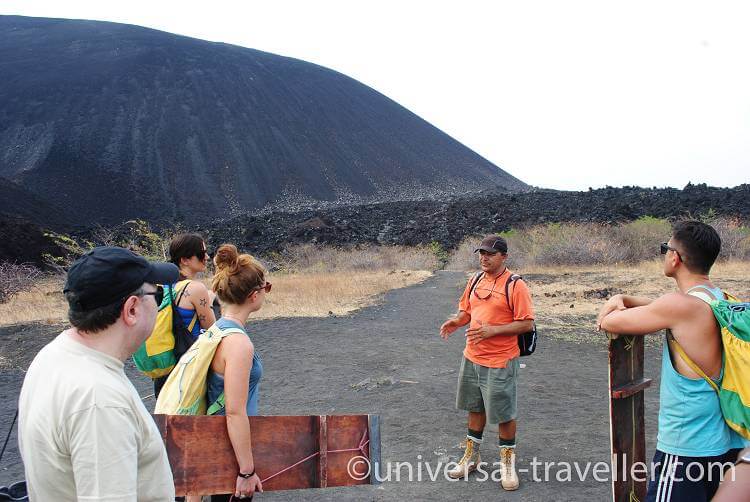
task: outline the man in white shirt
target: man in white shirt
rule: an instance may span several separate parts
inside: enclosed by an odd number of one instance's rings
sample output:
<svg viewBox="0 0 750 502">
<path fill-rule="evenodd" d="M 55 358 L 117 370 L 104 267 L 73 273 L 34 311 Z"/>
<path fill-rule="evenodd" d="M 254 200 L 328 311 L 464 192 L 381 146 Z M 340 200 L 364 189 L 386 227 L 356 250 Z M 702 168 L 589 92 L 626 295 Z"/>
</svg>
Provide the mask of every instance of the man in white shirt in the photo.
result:
<svg viewBox="0 0 750 502">
<path fill-rule="evenodd" d="M 114 247 L 98 247 L 84 255 L 70 267 L 64 289 L 69 306 L 68 316 L 72 326 L 40 351 L 31 364 L 24 380 L 19 402 L 19 445 L 24 464 L 30 499 L 34 501 L 169 501 L 174 500 L 174 484 L 165 448 L 157 428 L 132 384 L 125 375 L 123 364 L 151 333 L 163 294 L 160 284 L 172 284 L 178 279 L 178 269 L 171 263 L 152 263 L 128 250 Z"/>
</svg>

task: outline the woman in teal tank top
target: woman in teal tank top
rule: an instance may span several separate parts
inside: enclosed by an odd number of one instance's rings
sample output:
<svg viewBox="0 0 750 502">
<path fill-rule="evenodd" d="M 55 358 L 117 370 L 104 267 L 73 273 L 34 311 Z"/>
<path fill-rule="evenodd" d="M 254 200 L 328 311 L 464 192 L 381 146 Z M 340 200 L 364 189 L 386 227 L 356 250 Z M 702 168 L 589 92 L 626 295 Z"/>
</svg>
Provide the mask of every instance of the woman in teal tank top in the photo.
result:
<svg viewBox="0 0 750 502">
<path fill-rule="evenodd" d="M 266 271 L 260 263 L 248 254 L 239 254 L 235 245 L 225 244 L 218 248 L 214 261 L 216 271 L 212 281 L 212 288 L 222 303 L 222 316 L 216 325 L 223 330 L 232 329 L 232 333 L 221 339 L 211 364 L 208 379 L 208 395 L 210 409 L 222 395 L 224 402 L 219 404 L 217 413 L 225 415 L 229 435 L 239 468 L 239 474 L 236 480 L 235 495 L 241 498 L 252 497 L 253 493 L 262 490 L 262 484 L 255 471 L 255 461 L 251 447 L 251 436 L 248 415 L 257 414 L 259 385 L 262 374 L 262 363 L 253 343 L 244 329 L 250 315 L 262 307 L 266 296 L 271 290 L 271 284 L 266 279 Z M 213 496 L 212 500 L 230 500 L 219 496 Z"/>
</svg>

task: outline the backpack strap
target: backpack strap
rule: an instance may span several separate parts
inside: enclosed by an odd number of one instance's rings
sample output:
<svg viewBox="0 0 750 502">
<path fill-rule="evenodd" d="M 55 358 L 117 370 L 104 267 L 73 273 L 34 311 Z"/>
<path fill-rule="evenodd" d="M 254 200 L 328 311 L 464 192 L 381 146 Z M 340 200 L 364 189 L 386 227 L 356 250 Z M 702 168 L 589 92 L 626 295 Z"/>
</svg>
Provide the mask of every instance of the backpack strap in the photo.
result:
<svg viewBox="0 0 750 502">
<path fill-rule="evenodd" d="M 182 318 L 176 310 L 176 308 L 181 300 L 187 288 L 192 281 L 188 279 L 183 286 L 178 290 L 176 287 L 173 291 L 172 297 L 173 301 L 172 304 L 174 309 L 173 312 L 173 316 L 177 317 L 180 323 L 184 325 Z M 194 314 L 189 324 L 186 328 L 191 333 L 196 323 L 198 318 L 197 311 L 194 311 Z M 174 293 L 178 292 L 179 291 L 177 298 L 175 300 Z"/>
<path fill-rule="evenodd" d="M 667 338 L 673 342 L 675 349 L 686 364 L 697 374 L 709 383 L 709 384 L 718 394 L 720 390 L 717 384 L 694 362 L 687 354 L 674 337 L 671 330 L 667 330 Z"/>
<path fill-rule="evenodd" d="M 701 284 L 702 285 L 697 285 L 689 289 L 686 294 L 700 299 L 709 304 L 713 301 L 718 300 L 724 299 L 723 297 L 718 299 L 715 295 L 715 291 L 705 285 Z"/>
<path fill-rule="evenodd" d="M 221 409 L 225 407 L 225 394 L 226 393 L 222 392 L 212 404 L 207 408 L 206 415 L 213 415 L 220 411 Z M 240 334 L 247 335 L 245 331 L 238 328 L 228 328 L 224 329 L 216 327 L 217 328 L 213 332 L 219 331 L 218 335 L 221 334 L 222 338 L 232 334 Z M 210 330 L 211 331 L 217 325 L 213 325 Z"/>
<path fill-rule="evenodd" d="M 225 407 L 225 395 L 223 391 L 218 397 L 208 408 L 206 414 L 210 416 L 215 414 Z"/>
<path fill-rule="evenodd" d="M 484 275 L 484 272 L 477 272 L 472 280 L 473 281 L 470 288 L 469 292 L 470 296 L 473 293 L 481 279 Z"/>
<path fill-rule="evenodd" d="M 670 330 L 667 330 L 667 338 L 672 341 L 675 349 L 684 362 L 697 374 L 709 383 L 710 386 L 719 394 L 719 387 L 687 354 L 676 339 Z M 688 290 L 687 295 L 695 297 L 710 305 L 714 301 L 718 299 L 714 297 L 714 290 L 703 284 L 692 287 Z"/>
<path fill-rule="evenodd" d="M 522 278 L 519 274 L 511 274 L 506 282 L 505 287 L 505 291 L 506 299 L 508 306 L 512 313 L 514 313 L 510 298 L 509 290 L 510 284 Z"/>
</svg>

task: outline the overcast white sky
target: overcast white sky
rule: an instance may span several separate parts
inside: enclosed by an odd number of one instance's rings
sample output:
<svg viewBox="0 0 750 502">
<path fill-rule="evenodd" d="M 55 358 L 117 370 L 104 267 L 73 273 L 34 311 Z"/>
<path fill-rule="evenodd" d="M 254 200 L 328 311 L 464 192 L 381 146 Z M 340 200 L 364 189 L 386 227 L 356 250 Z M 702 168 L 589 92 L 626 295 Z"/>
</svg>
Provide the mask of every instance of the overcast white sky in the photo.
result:
<svg viewBox="0 0 750 502">
<path fill-rule="evenodd" d="M 226 42 L 310 61 L 345 73 L 385 94 L 520 179 L 535 186 L 564 189 L 584 189 L 608 185 L 683 186 L 689 182 L 731 187 L 750 180 L 750 2 L 680 1 L 450 1 L 236 1 L 62 1 L 0 0 L 0 13 L 39 16 L 105 20 L 135 24 L 214 41 Z"/>
</svg>

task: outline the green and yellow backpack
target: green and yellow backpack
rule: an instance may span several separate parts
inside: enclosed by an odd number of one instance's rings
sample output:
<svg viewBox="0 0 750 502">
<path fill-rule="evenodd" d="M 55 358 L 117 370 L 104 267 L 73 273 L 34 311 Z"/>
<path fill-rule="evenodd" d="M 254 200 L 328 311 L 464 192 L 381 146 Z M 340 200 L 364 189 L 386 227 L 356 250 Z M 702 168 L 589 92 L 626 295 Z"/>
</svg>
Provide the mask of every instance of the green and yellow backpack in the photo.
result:
<svg viewBox="0 0 750 502">
<path fill-rule="evenodd" d="M 696 295 L 709 304 L 720 327 L 723 350 L 723 378 L 719 386 L 698 367 L 675 340 L 674 346 L 681 357 L 696 373 L 706 380 L 717 393 L 719 397 L 722 414 L 728 426 L 746 439 L 750 440 L 750 303 L 744 303 L 725 292 L 725 299 L 719 300 Z"/>
<path fill-rule="evenodd" d="M 177 282 L 174 286 L 164 285 L 164 298 L 159 308 L 155 324 L 152 333 L 133 355 L 133 359 L 136 366 L 142 373 L 154 379 L 167 375 L 171 372 L 180 356 L 187 350 L 192 343 L 192 337 L 187 336 L 184 332 L 191 333 L 197 321 L 197 315 L 194 315 L 189 325 L 185 327 L 175 308 L 191 280 Z"/>
</svg>

